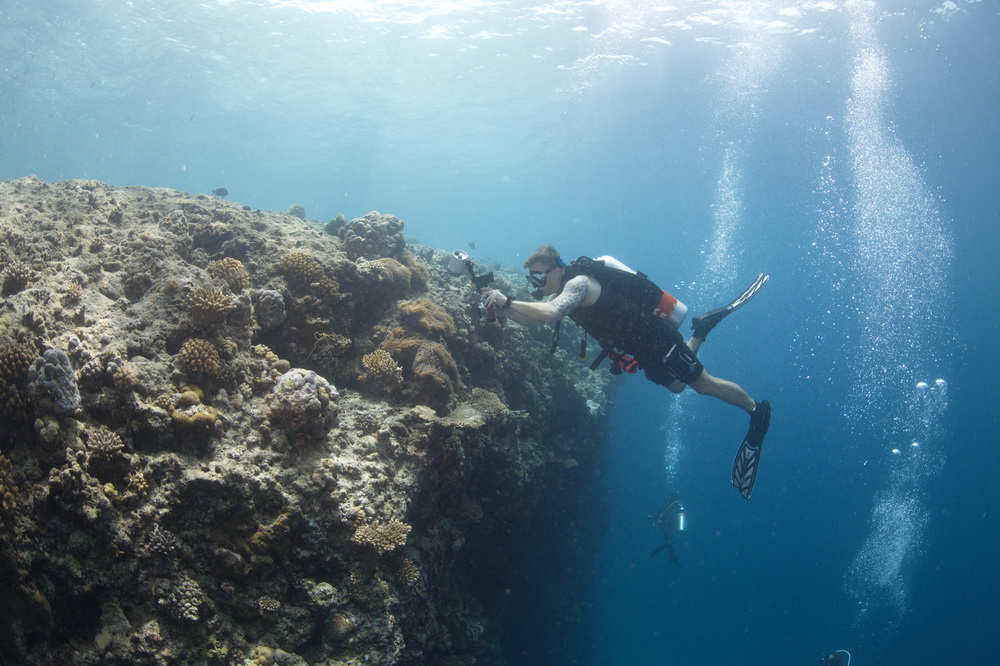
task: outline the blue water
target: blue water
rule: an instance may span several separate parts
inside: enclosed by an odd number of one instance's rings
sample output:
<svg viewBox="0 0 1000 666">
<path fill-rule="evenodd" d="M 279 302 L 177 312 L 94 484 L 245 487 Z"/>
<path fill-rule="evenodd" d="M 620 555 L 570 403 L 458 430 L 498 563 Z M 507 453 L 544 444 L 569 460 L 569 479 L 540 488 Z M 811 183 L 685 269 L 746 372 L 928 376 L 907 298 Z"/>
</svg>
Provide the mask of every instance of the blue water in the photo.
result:
<svg viewBox="0 0 1000 666">
<path fill-rule="evenodd" d="M 226 186 L 232 199 L 256 208 L 281 210 L 301 202 L 312 220 L 379 210 L 406 219 L 408 235 L 445 250 L 475 242 L 477 258 L 516 263 L 547 241 L 569 256 L 611 254 L 646 272 L 697 311 L 720 305 L 763 269 L 775 276 L 760 297 L 714 332 L 701 353 L 708 369 L 773 402 L 774 417 L 754 498 L 746 503 L 729 485 L 729 466 L 747 420 L 737 410 L 690 394 L 677 398 L 637 377 L 626 383 L 612 418 L 610 529 L 597 561 L 590 608 L 599 629 L 591 638 L 595 664 L 809 664 L 836 647 L 852 650 L 854 664 L 997 664 L 994 630 L 1000 624 L 997 507 L 1000 429 L 993 395 L 1000 333 L 996 146 L 1000 146 L 999 12 L 992 2 L 688 2 L 620 1 L 530 3 L 489 1 L 367 3 L 344 0 L 53 2 L 0 4 L 0 177 L 83 178 L 202 192 Z M 659 542 L 649 519 L 672 489 L 682 494 L 690 527 L 678 542 L 680 566 L 647 555 Z"/>
</svg>

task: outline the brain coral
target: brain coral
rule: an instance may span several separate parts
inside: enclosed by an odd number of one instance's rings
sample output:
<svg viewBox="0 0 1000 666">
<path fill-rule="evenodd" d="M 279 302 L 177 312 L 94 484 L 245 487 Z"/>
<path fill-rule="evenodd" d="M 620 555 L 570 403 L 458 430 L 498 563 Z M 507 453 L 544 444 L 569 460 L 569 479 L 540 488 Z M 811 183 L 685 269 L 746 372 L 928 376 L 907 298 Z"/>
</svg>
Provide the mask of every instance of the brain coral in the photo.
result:
<svg viewBox="0 0 1000 666">
<path fill-rule="evenodd" d="M 27 393 L 40 411 L 60 416 L 72 414 L 80 405 L 80 397 L 75 374 L 66 353 L 60 349 L 45 349 L 42 356 L 35 359 L 34 363 L 28 368 L 26 388 Z"/>
<path fill-rule="evenodd" d="M 287 316 L 285 304 L 281 292 L 274 290 L 260 290 L 253 307 L 254 315 L 262 330 L 270 330 L 276 328 L 285 322 Z"/>
<path fill-rule="evenodd" d="M 267 400 L 269 420 L 275 425 L 288 432 L 301 435 L 321 434 L 331 424 L 338 411 L 339 393 L 325 378 L 310 370 L 294 368 L 279 377 Z"/>
<path fill-rule="evenodd" d="M 385 257 L 399 257 L 406 245 L 403 232 L 404 222 L 391 215 L 382 215 L 376 211 L 372 211 L 360 218 L 356 218 L 339 229 L 338 234 L 343 242 L 344 251 L 353 262 L 362 257 L 374 259 Z"/>
</svg>

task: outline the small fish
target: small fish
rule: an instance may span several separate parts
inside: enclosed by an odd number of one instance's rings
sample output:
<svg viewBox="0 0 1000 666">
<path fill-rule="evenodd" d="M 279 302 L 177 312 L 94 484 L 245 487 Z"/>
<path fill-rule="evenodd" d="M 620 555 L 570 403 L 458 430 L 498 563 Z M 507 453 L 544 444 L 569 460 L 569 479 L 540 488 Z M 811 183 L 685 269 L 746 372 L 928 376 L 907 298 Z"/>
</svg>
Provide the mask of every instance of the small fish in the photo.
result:
<svg viewBox="0 0 1000 666">
<path fill-rule="evenodd" d="M 214 189 L 212 192 L 213 195 L 223 198 L 225 198 L 229 193 L 228 189 L 223 187 L 219 187 L 221 188 Z"/>
<path fill-rule="evenodd" d="M 476 245 L 475 243 L 470 241 L 468 244 L 469 248 L 474 250 L 476 249 Z"/>
</svg>

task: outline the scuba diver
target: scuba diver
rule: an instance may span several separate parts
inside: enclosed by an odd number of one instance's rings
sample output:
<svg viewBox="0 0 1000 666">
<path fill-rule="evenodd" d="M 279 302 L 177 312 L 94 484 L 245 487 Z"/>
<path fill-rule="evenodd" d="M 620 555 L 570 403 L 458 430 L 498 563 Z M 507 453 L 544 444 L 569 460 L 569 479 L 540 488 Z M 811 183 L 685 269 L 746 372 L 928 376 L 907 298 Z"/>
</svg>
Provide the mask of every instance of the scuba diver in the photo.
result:
<svg viewBox="0 0 1000 666">
<path fill-rule="evenodd" d="M 737 453 L 732 470 L 732 482 L 744 498 L 749 499 L 754 487 L 763 439 L 769 428 L 771 406 L 767 401 L 757 402 L 736 383 L 709 375 L 696 355 L 710 331 L 727 316 L 751 300 L 771 276 L 762 272 L 741 295 L 728 304 L 692 319 L 693 335 L 686 343 L 678 329 L 686 315 L 687 307 L 655 284 L 642 273 L 633 270 L 611 257 L 592 259 L 583 256 L 567 265 L 554 247 L 545 244 L 530 255 L 523 265 L 529 270 L 528 280 L 537 289 L 536 298 L 552 297 L 546 301 L 534 303 L 516 300 L 488 286 L 480 289 L 482 304 L 521 324 L 530 325 L 552 322 L 556 324 L 553 340 L 554 352 L 561 318 L 568 316 L 601 344 L 602 351 L 590 368 L 595 370 L 605 358 L 612 358 L 612 373 L 634 373 L 641 367 L 648 379 L 678 394 L 688 385 L 700 394 L 712 396 L 745 410 L 750 416 L 750 427 Z M 585 339 L 581 341 L 581 358 L 586 354 Z"/>
<path fill-rule="evenodd" d="M 650 559 L 666 549 L 670 561 L 676 565 L 680 564 L 676 553 L 673 536 L 675 531 L 684 531 L 686 515 L 678 496 L 675 494 L 670 496 L 654 518 L 654 526 L 660 530 L 664 543 L 650 553 Z"/>
<path fill-rule="evenodd" d="M 850 666 L 851 656 L 847 650 L 836 650 L 829 653 L 818 662 L 822 666 Z"/>
</svg>

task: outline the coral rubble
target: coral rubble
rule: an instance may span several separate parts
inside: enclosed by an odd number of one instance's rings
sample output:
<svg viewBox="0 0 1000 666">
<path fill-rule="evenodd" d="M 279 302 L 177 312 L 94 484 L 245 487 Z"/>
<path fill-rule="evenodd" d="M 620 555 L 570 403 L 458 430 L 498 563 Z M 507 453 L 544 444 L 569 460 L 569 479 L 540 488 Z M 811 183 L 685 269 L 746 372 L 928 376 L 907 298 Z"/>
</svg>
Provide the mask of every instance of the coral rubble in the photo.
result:
<svg viewBox="0 0 1000 666">
<path fill-rule="evenodd" d="M 406 242 L 403 220 L 376 212 L 319 226 L 297 208 L 287 213 L 254 211 L 230 201 L 164 189 L 118 188 L 85 179 L 46 183 L 30 176 L 0 186 L 0 664 L 508 664 L 510 655 L 546 643 L 564 659 L 572 649 L 568 627 L 579 627 L 581 598 L 603 514 L 599 505 L 604 416 L 610 403 L 611 381 L 560 352 L 549 355 L 548 332 L 480 319 L 472 285 L 444 271 L 446 253 Z M 510 292 L 513 276 L 497 265 L 500 284 Z M 546 578 L 544 596 L 532 581 Z"/>
</svg>

